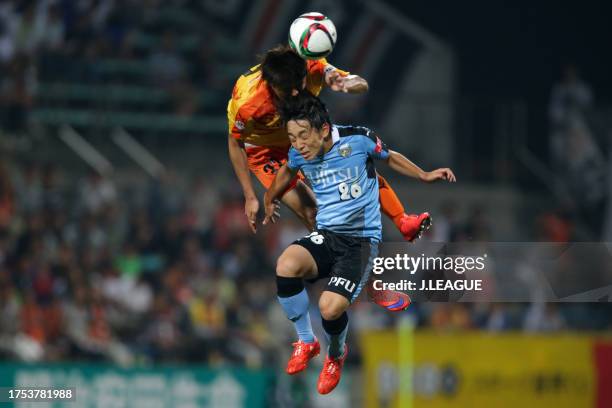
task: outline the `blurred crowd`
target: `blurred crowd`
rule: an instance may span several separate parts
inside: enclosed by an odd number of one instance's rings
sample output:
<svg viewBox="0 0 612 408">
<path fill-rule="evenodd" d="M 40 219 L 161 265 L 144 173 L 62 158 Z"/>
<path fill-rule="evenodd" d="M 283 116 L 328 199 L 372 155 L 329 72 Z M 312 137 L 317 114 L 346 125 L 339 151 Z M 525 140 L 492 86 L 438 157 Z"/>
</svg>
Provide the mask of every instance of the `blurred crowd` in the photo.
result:
<svg viewBox="0 0 612 408">
<path fill-rule="evenodd" d="M 278 349 L 287 349 L 294 338 L 293 330 L 276 301 L 274 266 L 280 251 L 307 232 L 291 214 L 284 214 L 281 222 L 259 230 L 255 237 L 250 231 L 243 213 L 243 202 L 231 183 L 221 186 L 202 176 L 190 178 L 170 171 L 158 179 L 117 186 L 113 180 L 93 172 L 76 183 L 69 180 L 61 167 L 3 161 L 0 170 L 0 354 L 28 361 L 54 361 L 67 359 L 110 360 L 122 364 L 152 361 L 198 361 L 210 364 L 239 363 L 255 366 L 285 361 Z M 493 331 L 508 330 L 551 331 L 567 329 L 610 329 L 609 309 L 587 304 L 565 305 L 543 304 L 427 303 L 411 305 L 411 312 L 420 327 L 444 331 L 481 329 Z M 475 208 L 467 218 L 458 219 L 449 203 L 436 213 L 436 224 L 427 239 L 486 240 L 492 226 L 483 208 Z M 351 336 L 362 330 L 395 326 L 398 317 L 363 299 L 352 308 Z M 312 300 L 318 298 L 321 285 L 311 287 Z M 317 316 L 316 302 L 312 302 L 312 314 Z M 360 357 L 355 346 L 353 357 Z"/>
<path fill-rule="evenodd" d="M 161 90 L 167 93 L 169 102 L 162 107 L 164 111 L 187 117 L 207 109 L 201 103 L 201 91 L 205 89 L 204 97 L 225 97 L 232 78 L 226 74 L 227 69 L 222 63 L 234 61 L 239 50 L 222 46 L 225 31 L 208 19 L 202 2 L 194 1 L 126 0 L 19 0 L 0 2 L 0 107 L 3 130 L 11 132 L 23 131 L 28 126 L 28 115 L 37 103 L 40 82 L 57 83 L 75 81 L 82 85 L 105 84 L 118 84 L 135 85 Z M 107 67 L 106 71 L 100 66 L 105 63 Z"/>
<path fill-rule="evenodd" d="M 66 184 L 60 168 L 27 164 L 20 168 L 10 168 L 3 162 L 0 178 L 0 319 L 0 343 L 3 353 L 34 360 L 74 358 L 105 359 L 128 363 L 137 358 L 148 360 L 236 360 L 261 364 L 262 352 L 270 347 L 267 321 L 274 298 L 274 279 L 262 279 L 273 276 L 272 255 L 292 224 L 277 233 L 268 233 L 263 241 L 253 239 L 244 218 L 241 199 L 230 194 L 222 194 L 198 177 L 184 192 L 171 174 L 138 190 L 139 186 L 120 192 L 112 181 L 93 173 L 76 185 Z"/>
</svg>

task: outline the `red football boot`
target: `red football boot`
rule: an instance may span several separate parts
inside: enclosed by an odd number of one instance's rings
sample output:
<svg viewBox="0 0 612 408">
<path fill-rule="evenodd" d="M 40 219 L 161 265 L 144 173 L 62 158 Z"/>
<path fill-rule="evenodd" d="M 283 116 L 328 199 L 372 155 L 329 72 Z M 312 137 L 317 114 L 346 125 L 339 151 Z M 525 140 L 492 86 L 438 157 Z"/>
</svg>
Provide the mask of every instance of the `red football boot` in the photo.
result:
<svg viewBox="0 0 612 408">
<path fill-rule="evenodd" d="M 406 241 L 412 242 L 420 237 L 425 230 L 429 229 L 432 223 L 431 216 L 427 211 L 418 215 L 416 214 L 404 214 L 400 220 L 400 231 Z"/>
<path fill-rule="evenodd" d="M 375 290 L 371 281 L 367 286 L 367 292 L 370 299 L 378 305 L 390 311 L 402 311 L 408 308 L 411 303 L 410 296 L 402 292 L 389 290 Z"/>
<path fill-rule="evenodd" d="M 326 356 L 324 364 L 318 380 L 317 389 L 320 394 L 328 394 L 336 387 L 340 380 L 343 366 L 348 353 L 348 345 L 345 343 L 345 350 L 343 356 L 339 358 L 331 358 Z"/>
<path fill-rule="evenodd" d="M 302 371 L 307 367 L 309 360 L 319 355 L 320 351 L 320 344 L 316 337 L 314 343 L 306 343 L 299 341 L 292 343 L 294 350 L 287 364 L 286 370 L 287 374 L 293 375 Z"/>
</svg>

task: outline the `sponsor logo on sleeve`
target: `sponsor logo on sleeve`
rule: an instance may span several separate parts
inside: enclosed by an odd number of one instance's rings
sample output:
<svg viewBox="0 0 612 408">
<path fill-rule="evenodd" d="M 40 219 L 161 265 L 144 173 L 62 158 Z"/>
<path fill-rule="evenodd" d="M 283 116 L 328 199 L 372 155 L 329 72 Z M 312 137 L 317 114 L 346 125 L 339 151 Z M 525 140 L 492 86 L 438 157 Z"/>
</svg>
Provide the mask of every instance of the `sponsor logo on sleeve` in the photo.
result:
<svg viewBox="0 0 612 408">
<path fill-rule="evenodd" d="M 383 148 L 382 141 L 381 142 L 380 138 L 376 137 L 376 142 L 375 153 L 381 153 Z"/>
</svg>

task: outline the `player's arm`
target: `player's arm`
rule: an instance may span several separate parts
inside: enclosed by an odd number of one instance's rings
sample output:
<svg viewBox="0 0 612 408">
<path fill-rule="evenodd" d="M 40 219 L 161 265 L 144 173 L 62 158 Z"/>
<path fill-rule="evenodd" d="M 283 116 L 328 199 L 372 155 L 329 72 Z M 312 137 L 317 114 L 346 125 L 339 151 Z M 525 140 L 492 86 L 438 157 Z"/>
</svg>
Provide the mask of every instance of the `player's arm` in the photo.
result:
<svg viewBox="0 0 612 408">
<path fill-rule="evenodd" d="M 439 180 L 446 180 L 450 182 L 456 182 L 455 176 L 451 169 L 447 168 L 441 168 L 428 172 L 423 170 L 418 166 L 400 153 L 389 149 L 373 131 L 369 130 L 367 134 L 363 139 L 369 156 L 379 160 L 386 161 L 389 166 L 394 170 L 399 173 L 406 176 L 418 179 L 425 182 L 433 182 Z"/>
<path fill-rule="evenodd" d="M 366 80 L 358 75 L 351 74 L 328 63 L 326 59 L 318 60 L 309 67 L 312 73 L 314 71 L 322 72 L 324 76 L 324 81 L 327 87 L 334 91 L 339 92 L 358 94 L 368 92 L 369 86 Z"/>
<path fill-rule="evenodd" d="M 337 92 L 359 94 L 367 92 L 369 88 L 367 81 L 362 77 L 353 74 L 344 76 L 336 70 L 331 70 L 325 73 L 325 82 L 330 89 Z"/>
<path fill-rule="evenodd" d="M 281 194 L 288 188 L 291 182 L 296 175 L 298 170 L 297 169 L 293 169 L 286 164 L 284 164 L 278 171 L 270 187 L 264 195 L 264 201 L 265 217 L 263 223 L 265 225 L 269 222 L 275 223 L 278 215 L 277 211 L 278 207 L 276 203 L 281 198 Z"/>
<path fill-rule="evenodd" d="M 230 134 L 228 138 L 228 147 L 230 159 L 235 173 L 242 188 L 245 200 L 245 214 L 249 220 L 249 224 L 253 232 L 256 233 L 256 219 L 259 208 L 259 203 L 252 184 L 249 172 L 247 157 L 243 142 Z"/>
<path fill-rule="evenodd" d="M 402 175 L 418 179 L 425 182 L 433 182 L 439 180 L 446 180 L 450 182 L 456 182 L 456 177 L 450 168 L 441 168 L 428 172 L 423 170 L 417 165 L 400 153 L 389 149 L 386 161 L 391 168 Z"/>
</svg>

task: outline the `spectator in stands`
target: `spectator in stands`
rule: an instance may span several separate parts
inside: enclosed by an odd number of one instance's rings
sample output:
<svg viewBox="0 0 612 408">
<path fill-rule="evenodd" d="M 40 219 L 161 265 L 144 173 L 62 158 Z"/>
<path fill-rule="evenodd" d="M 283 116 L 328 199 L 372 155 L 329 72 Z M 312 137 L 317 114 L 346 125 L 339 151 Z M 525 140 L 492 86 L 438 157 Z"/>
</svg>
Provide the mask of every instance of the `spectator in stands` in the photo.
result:
<svg viewBox="0 0 612 408">
<path fill-rule="evenodd" d="M 194 225 L 195 229 L 201 233 L 207 232 L 211 228 L 212 220 L 210 216 L 219 205 L 220 200 L 218 188 L 211 184 L 210 178 L 205 177 L 200 175 L 196 177 L 190 188 L 189 194 L 190 198 L 186 204 L 188 207 L 188 211 L 193 218 Z"/>
<path fill-rule="evenodd" d="M 567 327 L 564 319 L 555 303 L 532 303 L 529 307 L 523 323 L 523 326 L 526 331 L 543 332 L 558 331 Z"/>
<path fill-rule="evenodd" d="M 536 234 L 536 241 L 541 242 L 556 242 L 565 243 L 570 241 L 572 234 L 573 225 L 567 217 L 563 215 L 560 211 L 555 212 L 547 212 L 539 216 L 536 220 L 536 225 L 537 229 Z"/>
<path fill-rule="evenodd" d="M 580 77 L 578 69 L 574 64 L 567 64 L 563 69 L 563 75 L 561 81 L 553 87 L 551 94 L 549 108 L 549 114 L 551 125 L 555 128 L 565 128 L 569 126 L 572 121 L 582 120 L 583 116 L 591 106 L 593 101 L 593 94 L 590 86 L 583 80 Z"/>
<path fill-rule="evenodd" d="M 62 13 L 62 10 L 58 4 L 54 4 L 49 7 L 48 12 L 45 30 L 45 34 L 42 43 L 43 47 L 46 52 L 62 52 L 62 47 L 64 46 L 65 32 L 64 17 Z"/>
<path fill-rule="evenodd" d="M 33 289 L 30 288 L 26 290 L 24 301 L 20 311 L 21 332 L 41 345 L 44 345 L 46 341 L 45 320 L 43 310 L 37 302 L 36 299 L 36 295 Z"/>
<path fill-rule="evenodd" d="M 483 328 L 488 331 L 497 332 L 511 329 L 510 317 L 507 308 L 504 304 L 498 303 L 484 303 L 483 305 L 487 306 L 485 322 L 484 323 Z"/>
<path fill-rule="evenodd" d="M 187 75 L 187 69 L 185 61 L 176 50 L 174 34 L 170 31 L 164 31 L 162 38 L 160 48 L 152 53 L 149 60 L 151 79 L 154 85 L 169 89 L 175 88 L 180 82 L 184 81 Z"/>
<path fill-rule="evenodd" d="M 14 191 L 10 176 L 5 164 L 0 159 L 0 232 L 4 232 L 9 226 L 11 222 L 14 211 Z"/>
<path fill-rule="evenodd" d="M 61 172 L 55 164 L 48 163 L 50 164 L 43 165 L 42 172 L 43 204 L 45 209 L 64 209 L 66 204 L 65 199 L 65 195 L 62 186 Z"/>
<path fill-rule="evenodd" d="M 44 2 L 39 2 L 32 1 L 26 2 L 21 11 L 16 17 L 14 36 L 15 40 L 16 52 L 19 54 L 24 54 L 31 57 L 37 52 L 43 43 L 46 35 L 46 29 L 45 25 L 46 15 L 46 11 Z"/>
<path fill-rule="evenodd" d="M 80 204 L 84 212 L 90 214 L 99 215 L 107 208 L 116 205 L 117 197 L 117 191 L 114 182 L 108 177 L 103 176 L 95 171 L 91 171 L 88 177 L 81 181 L 79 195 Z"/>
<path fill-rule="evenodd" d="M 149 357 L 157 360 L 166 361 L 171 361 L 182 356 L 186 350 L 184 346 L 190 323 L 188 315 L 185 310 L 165 292 L 161 292 L 155 296 L 153 309 L 150 318 L 146 318 L 147 325 L 144 330 L 143 340 L 146 347 L 146 351 Z"/>
<path fill-rule="evenodd" d="M 20 182 L 18 183 L 17 198 L 18 205 L 22 212 L 27 213 L 32 213 L 41 210 L 43 207 L 43 191 L 38 166 L 33 163 L 26 164 L 22 173 L 20 176 Z"/>
<path fill-rule="evenodd" d="M 571 63 L 564 67 L 562 81 L 554 86 L 551 95 L 549 109 L 549 114 L 551 129 L 550 141 L 552 162 L 555 171 L 567 184 L 576 214 L 579 218 L 583 220 L 590 233 L 585 239 L 599 239 L 601 232 L 600 214 L 604 209 L 605 205 L 606 175 L 606 166 L 604 156 L 591 131 L 587 115 L 592 108 L 593 100 L 593 93 L 590 86 L 580 77 L 577 67 Z"/>
<path fill-rule="evenodd" d="M 460 229 L 456 219 L 457 202 L 447 201 L 442 204 L 439 212 L 436 216 L 436 221 L 432 228 L 425 233 L 425 237 L 434 242 L 450 242 L 455 241 Z"/>
<path fill-rule="evenodd" d="M 2 268 L 0 272 L 0 348 L 9 346 L 11 341 L 11 337 L 16 335 L 19 330 L 20 318 L 19 319 L 20 305 L 17 297 L 18 293 L 15 288 L 10 279 L 10 276 L 7 270 Z"/>
<path fill-rule="evenodd" d="M 0 5 L 0 7 L 5 7 L 0 10 L 0 67 L 5 64 L 9 62 L 13 57 L 15 53 L 15 43 L 11 31 L 10 23 L 11 19 L 11 10 L 6 8 L 7 5 Z"/>
<path fill-rule="evenodd" d="M 458 240 L 462 240 L 486 242 L 490 241 L 492 229 L 484 207 L 480 205 L 474 205 L 471 209 L 466 223 L 461 234 L 458 238 Z"/>
<path fill-rule="evenodd" d="M 26 56 L 22 55 L 13 60 L 9 65 L 8 74 L 0 84 L 0 106 L 3 106 L 6 112 L 4 127 L 7 131 L 20 132 L 26 129 L 28 118 L 28 114 L 34 105 L 34 96 L 37 83 L 35 74 L 35 70 Z"/>
</svg>

